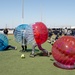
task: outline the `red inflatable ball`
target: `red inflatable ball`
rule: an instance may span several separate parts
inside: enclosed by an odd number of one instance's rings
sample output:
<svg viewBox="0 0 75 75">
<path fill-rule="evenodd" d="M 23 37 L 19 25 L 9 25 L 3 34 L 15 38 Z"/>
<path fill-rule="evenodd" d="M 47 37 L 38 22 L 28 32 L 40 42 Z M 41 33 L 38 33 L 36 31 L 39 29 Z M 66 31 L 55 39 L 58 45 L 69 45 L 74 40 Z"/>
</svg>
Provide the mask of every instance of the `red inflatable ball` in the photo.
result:
<svg viewBox="0 0 75 75">
<path fill-rule="evenodd" d="M 52 47 L 52 54 L 55 60 L 56 60 L 55 64 L 60 67 L 63 68 L 75 68 L 75 37 L 71 36 L 64 36 L 62 37 L 57 40 L 56 41 Z"/>
<path fill-rule="evenodd" d="M 41 22 L 37 22 L 32 25 L 34 37 L 37 44 L 41 44 L 45 42 L 47 40 L 48 36 L 48 30 L 45 24 Z"/>
</svg>

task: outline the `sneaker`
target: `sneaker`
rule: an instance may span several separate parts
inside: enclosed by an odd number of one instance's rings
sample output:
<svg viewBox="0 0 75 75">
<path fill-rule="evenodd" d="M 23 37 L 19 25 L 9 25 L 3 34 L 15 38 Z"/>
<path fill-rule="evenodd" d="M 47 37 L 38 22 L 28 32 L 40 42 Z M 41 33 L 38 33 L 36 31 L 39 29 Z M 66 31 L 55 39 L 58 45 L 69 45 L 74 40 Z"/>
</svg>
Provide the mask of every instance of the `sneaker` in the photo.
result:
<svg viewBox="0 0 75 75">
<path fill-rule="evenodd" d="M 49 52 L 47 53 L 43 53 L 43 56 L 48 56 L 49 57 L 50 56 Z"/>
<path fill-rule="evenodd" d="M 35 57 L 35 55 L 31 53 L 30 56 L 31 57 Z"/>
<path fill-rule="evenodd" d="M 17 50 L 17 47 L 15 47 L 15 50 Z"/>
<path fill-rule="evenodd" d="M 42 56 L 46 56 L 50 57 L 51 53 L 50 52 L 46 53 L 42 53 L 42 52 L 38 55 Z"/>
</svg>

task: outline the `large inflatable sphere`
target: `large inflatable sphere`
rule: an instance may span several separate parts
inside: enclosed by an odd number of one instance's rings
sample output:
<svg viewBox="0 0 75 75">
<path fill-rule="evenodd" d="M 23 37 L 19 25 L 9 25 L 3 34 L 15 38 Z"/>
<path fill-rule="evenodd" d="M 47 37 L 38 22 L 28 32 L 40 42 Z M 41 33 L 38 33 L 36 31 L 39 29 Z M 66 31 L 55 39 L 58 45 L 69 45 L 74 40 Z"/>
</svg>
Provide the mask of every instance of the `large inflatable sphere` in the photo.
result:
<svg viewBox="0 0 75 75">
<path fill-rule="evenodd" d="M 34 36 L 35 40 L 37 44 L 41 44 L 45 42 L 47 40 L 48 36 L 48 30 L 45 24 L 41 22 L 37 22 L 32 25 Z"/>
<path fill-rule="evenodd" d="M 27 41 L 27 44 L 32 43 L 34 39 L 35 39 L 35 40 L 37 44 L 41 44 L 45 42 L 47 40 L 48 36 L 48 30 L 45 24 L 41 22 L 37 22 L 31 25 L 26 24 L 22 24 L 15 28 L 14 33 L 14 34 L 16 41 L 22 44 L 23 39 L 24 37 Z"/>
<path fill-rule="evenodd" d="M 33 40 L 34 39 L 33 34 L 32 26 L 31 26 L 27 24 L 23 24 L 19 25 L 19 26 L 15 28 L 14 33 L 14 34 L 16 41 L 22 44 L 23 39 L 26 39 L 27 40 L 27 44 L 31 43 Z"/>
<path fill-rule="evenodd" d="M 67 68 L 65 69 L 70 68 L 75 68 L 75 37 L 71 36 L 64 36 L 60 38 L 56 40 L 56 41 L 52 47 L 52 54 L 55 60 L 56 60 L 55 64 L 60 67 L 63 68 Z"/>
<path fill-rule="evenodd" d="M 8 45 L 8 39 L 6 35 L 1 33 L 0 34 L 0 51 L 4 51 L 5 49 Z"/>
</svg>

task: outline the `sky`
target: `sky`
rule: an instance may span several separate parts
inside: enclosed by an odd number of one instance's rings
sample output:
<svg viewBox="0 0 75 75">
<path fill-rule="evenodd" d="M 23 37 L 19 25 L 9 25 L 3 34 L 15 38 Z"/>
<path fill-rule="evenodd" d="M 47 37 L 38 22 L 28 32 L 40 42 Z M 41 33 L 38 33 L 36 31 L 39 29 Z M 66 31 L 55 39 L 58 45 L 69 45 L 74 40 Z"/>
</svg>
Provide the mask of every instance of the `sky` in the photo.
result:
<svg viewBox="0 0 75 75">
<path fill-rule="evenodd" d="M 51 27 L 66 27 L 75 26 L 75 0 L 24 0 L 24 4 L 23 9 L 22 6 L 22 2 L 23 0 L 0 0 L 0 28 L 4 28 L 6 27 L 10 28 L 14 28 L 23 23 L 26 24 L 32 24 L 36 22 L 40 22 L 40 21 L 44 23 L 46 26 L 50 28 Z M 22 19 L 22 15 L 25 17 Z M 21 13 L 25 13 L 23 14 Z M 24 18 L 24 22 L 23 21 Z"/>
</svg>

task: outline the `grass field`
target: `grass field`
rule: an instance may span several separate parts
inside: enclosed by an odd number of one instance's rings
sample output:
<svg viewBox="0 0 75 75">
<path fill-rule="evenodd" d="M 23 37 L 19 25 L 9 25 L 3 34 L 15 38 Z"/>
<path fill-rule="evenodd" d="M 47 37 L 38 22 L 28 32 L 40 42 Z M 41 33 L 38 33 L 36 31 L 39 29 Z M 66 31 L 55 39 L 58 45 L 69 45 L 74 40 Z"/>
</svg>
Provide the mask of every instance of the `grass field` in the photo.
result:
<svg viewBox="0 0 75 75">
<path fill-rule="evenodd" d="M 13 35 L 9 35 L 8 37 L 9 41 L 9 45 L 10 44 L 14 46 L 16 46 L 19 48 L 16 50 L 10 50 L 4 51 L 0 51 L 0 75 L 75 75 L 75 69 L 71 70 L 62 69 L 57 67 L 53 65 L 54 61 L 52 60 L 54 60 L 52 56 L 52 55 L 49 57 L 37 56 L 33 58 L 29 57 L 29 56 L 31 52 L 32 51 L 24 52 L 23 52 L 25 55 L 25 59 L 22 59 L 21 56 L 22 52 L 21 51 L 20 53 L 21 47 L 21 45 L 15 41 Z M 51 51 L 51 45 L 47 42 L 46 42 L 41 46 L 44 48 L 49 51 Z M 32 46 L 31 48 L 31 45 L 28 45 L 28 49 L 31 50 Z M 39 52 L 40 52 L 36 46 L 36 53 Z"/>
</svg>

